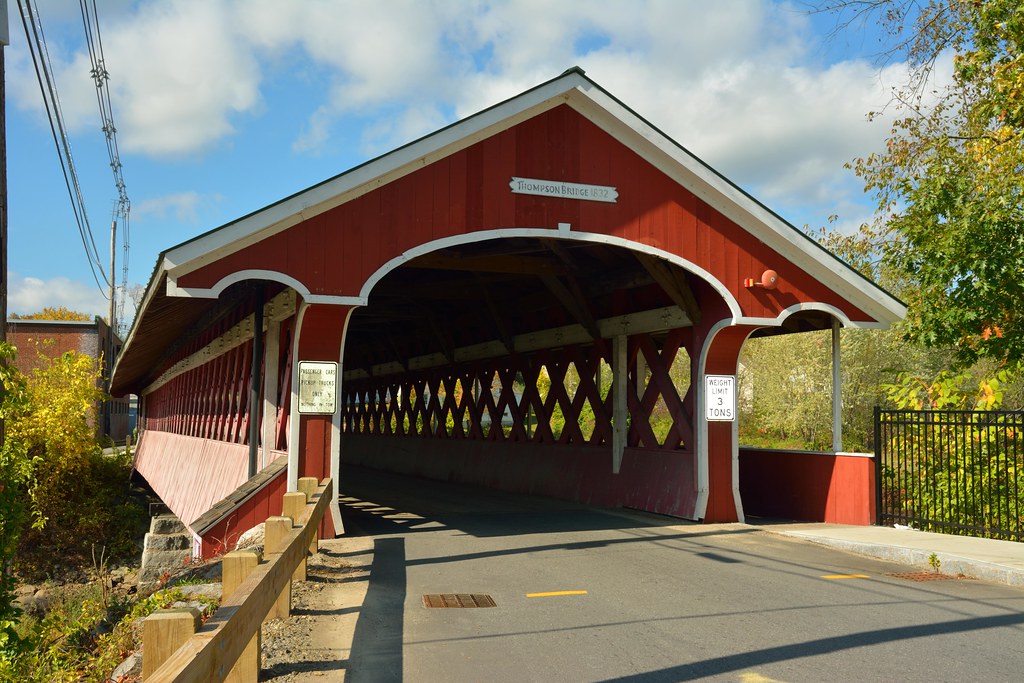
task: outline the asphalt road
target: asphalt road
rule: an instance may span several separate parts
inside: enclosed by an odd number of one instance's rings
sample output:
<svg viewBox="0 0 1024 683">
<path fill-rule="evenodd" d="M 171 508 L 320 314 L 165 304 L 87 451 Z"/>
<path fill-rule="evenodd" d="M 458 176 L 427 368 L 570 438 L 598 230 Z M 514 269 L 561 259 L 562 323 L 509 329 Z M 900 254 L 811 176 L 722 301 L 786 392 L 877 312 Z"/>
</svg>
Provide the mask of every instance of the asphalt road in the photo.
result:
<svg viewBox="0 0 1024 683">
<path fill-rule="evenodd" d="M 345 681 L 397 682 L 536 681 L 649 683 L 700 680 L 764 683 L 771 681 L 1024 681 L 1024 591 L 974 580 L 916 581 L 897 576 L 911 568 L 835 551 L 745 525 L 696 525 L 642 514 L 607 512 L 570 504 L 347 469 L 339 487 L 348 532 L 372 536 L 374 552 L 366 597 L 356 625 Z M 425 594 L 474 594 L 491 596 L 496 607 L 425 608 Z"/>
</svg>

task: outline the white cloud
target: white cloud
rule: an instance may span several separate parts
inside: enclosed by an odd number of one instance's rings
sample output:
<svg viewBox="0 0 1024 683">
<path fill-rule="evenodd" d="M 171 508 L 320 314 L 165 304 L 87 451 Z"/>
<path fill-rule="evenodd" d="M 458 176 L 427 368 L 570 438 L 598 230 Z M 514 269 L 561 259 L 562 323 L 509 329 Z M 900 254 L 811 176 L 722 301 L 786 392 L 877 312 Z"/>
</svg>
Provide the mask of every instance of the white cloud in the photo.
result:
<svg viewBox="0 0 1024 683">
<path fill-rule="evenodd" d="M 150 217 L 160 220 L 165 219 L 170 216 L 179 222 L 194 224 L 199 222 L 197 210 L 204 198 L 198 192 L 183 192 L 175 194 L 143 200 L 132 205 L 132 216 L 140 220 Z"/>
<path fill-rule="evenodd" d="M 47 307 L 65 307 L 70 310 L 91 315 L 108 316 L 109 304 L 94 283 L 77 282 L 64 277 L 42 279 L 10 272 L 8 287 L 8 313 L 16 313 L 22 315 L 30 315 L 38 312 Z"/>
<path fill-rule="evenodd" d="M 114 33 L 104 40 L 108 63 L 121 65 L 123 75 L 112 83 L 112 94 L 118 105 L 116 113 L 126 149 L 157 155 L 196 151 L 233 133 L 232 115 L 253 110 L 261 103 L 259 91 L 260 71 L 251 46 L 237 31 L 235 18 L 222 3 L 186 0 L 172 3 L 155 3 L 143 6 L 134 21 L 117 24 Z"/>
<path fill-rule="evenodd" d="M 314 94 L 302 119 L 282 122 L 293 127 L 294 153 L 327 154 L 340 147 L 339 138 L 361 145 L 368 157 L 378 154 L 550 79 L 575 64 L 652 123 L 767 203 L 839 206 L 860 192 L 842 163 L 877 148 L 889 128 L 885 123 L 867 124 L 863 116 L 889 99 L 875 67 L 867 61 L 818 64 L 809 19 L 786 4 L 762 0 L 722 0 L 712 3 L 685 3 L 672 0 L 560 2 L 545 0 L 461 3 L 438 0 L 309 0 L 287 4 L 276 0 L 165 0 L 141 3 L 107 18 L 104 41 L 120 138 L 125 149 L 158 156 L 200 153 L 233 136 L 242 117 L 264 113 L 263 90 L 286 79 L 310 78 Z M 66 75 L 88 69 L 83 53 L 65 54 L 56 49 L 66 113 L 74 121 L 94 116 L 95 96 L 88 78 L 71 83 Z M 27 82 L 25 60 L 17 56 L 13 92 L 22 93 Z M 898 64 L 884 74 L 898 81 Z"/>
<path fill-rule="evenodd" d="M 223 2 L 196 0 L 177 0 L 173 2 L 144 3 L 131 10 L 101 14 L 103 48 L 119 142 L 123 151 L 160 156 L 193 153 L 234 133 L 231 117 L 241 112 L 251 112 L 261 104 L 259 93 L 260 72 L 250 44 L 236 33 L 237 22 Z M 99 127 L 95 85 L 89 74 L 91 63 L 83 45 L 72 55 L 60 41 L 50 39 L 47 43 L 65 121 L 72 133 L 89 126 Z M 42 97 L 21 36 L 17 40 L 11 79 L 18 106 L 40 110 Z"/>
<path fill-rule="evenodd" d="M 385 153 L 398 146 L 420 137 L 425 133 L 439 129 L 448 123 L 444 115 L 435 107 L 425 104 L 418 107 L 409 107 L 391 117 L 382 118 L 364 130 L 362 138 L 363 150 L 368 157 L 374 157 Z"/>
</svg>

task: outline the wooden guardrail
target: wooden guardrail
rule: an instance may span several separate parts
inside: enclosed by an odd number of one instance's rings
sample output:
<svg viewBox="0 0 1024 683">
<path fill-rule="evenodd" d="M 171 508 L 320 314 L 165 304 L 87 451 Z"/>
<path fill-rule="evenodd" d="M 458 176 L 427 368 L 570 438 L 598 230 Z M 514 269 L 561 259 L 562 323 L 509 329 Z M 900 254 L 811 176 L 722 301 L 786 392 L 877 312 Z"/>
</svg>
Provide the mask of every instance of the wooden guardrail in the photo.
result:
<svg viewBox="0 0 1024 683">
<path fill-rule="evenodd" d="M 290 608 L 291 581 L 296 575 L 304 579 L 307 550 L 316 551 L 317 531 L 333 494 L 333 482 L 325 478 L 318 486 L 315 479 L 300 480 L 300 492 L 285 493 L 284 512 L 292 516 L 272 517 L 266 521 L 265 549 L 266 559 L 262 561 L 256 553 L 243 551 L 225 554 L 224 596 L 218 610 L 197 631 L 198 614 L 189 610 L 160 610 L 145 620 L 143 642 L 143 678 L 146 683 L 185 683 L 215 681 L 258 681 L 260 663 L 259 644 L 261 625 L 267 618 L 286 617 Z"/>
</svg>

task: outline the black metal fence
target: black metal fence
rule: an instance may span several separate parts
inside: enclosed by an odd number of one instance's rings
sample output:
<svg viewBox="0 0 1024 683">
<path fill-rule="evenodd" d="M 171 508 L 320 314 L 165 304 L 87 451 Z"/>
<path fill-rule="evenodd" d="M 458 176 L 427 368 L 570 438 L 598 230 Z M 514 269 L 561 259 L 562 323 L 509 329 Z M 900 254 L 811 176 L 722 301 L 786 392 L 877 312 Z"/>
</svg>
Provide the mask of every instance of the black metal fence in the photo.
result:
<svg viewBox="0 0 1024 683">
<path fill-rule="evenodd" d="M 876 488 L 877 524 L 882 525 L 901 524 L 924 530 L 953 534 L 1024 541 L 1024 411 L 883 410 L 875 407 Z"/>
</svg>

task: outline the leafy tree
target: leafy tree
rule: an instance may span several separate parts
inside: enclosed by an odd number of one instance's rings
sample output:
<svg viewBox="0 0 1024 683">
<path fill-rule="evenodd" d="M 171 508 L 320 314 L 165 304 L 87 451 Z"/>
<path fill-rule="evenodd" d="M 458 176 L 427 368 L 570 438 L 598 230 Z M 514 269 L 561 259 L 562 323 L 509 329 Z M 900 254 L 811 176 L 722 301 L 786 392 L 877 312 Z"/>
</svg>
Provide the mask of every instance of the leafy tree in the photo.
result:
<svg viewBox="0 0 1024 683">
<path fill-rule="evenodd" d="M 31 525 L 3 522 L 4 548 L 10 557 L 11 546 L 16 543 L 16 567 L 20 573 L 38 577 L 68 566 L 88 564 L 93 546 L 106 548 L 107 557 L 122 557 L 135 554 L 134 538 L 141 533 L 145 510 L 131 497 L 128 482 L 130 459 L 126 452 L 112 457 L 104 456 L 96 441 L 90 420 L 103 392 L 96 386 L 99 375 L 98 360 L 72 350 L 53 359 L 39 353 L 37 366 L 28 377 L 22 377 L 12 368 L 5 368 L 4 386 L 10 386 L 3 403 L 6 432 L 3 454 L 3 493 L 12 492 L 28 506 L 14 511 L 30 517 Z"/>
<path fill-rule="evenodd" d="M 13 592 L 15 585 L 12 566 L 19 537 L 26 515 L 23 492 L 31 476 L 32 464 L 20 442 L 7 437 L 0 449 L 0 661 L 14 657 L 23 649 L 24 643 L 17 633 L 16 626 L 20 611 L 15 605 Z M 0 344 L 0 418 L 9 421 L 24 414 L 27 401 L 24 380 L 13 366 L 15 351 L 13 346 L 5 342 Z"/>
<path fill-rule="evenodd" d="M 70 310 L 65 307 L 46 307 L 37 313 L 26 315 L 21 315 L 14 313 L 9 315 L 9 319 L 20 320 L 47 320 L 70 321 L 90 321 L 94 318 L 87 314 Z"/>
<path fill-rule="evenodd" d="M 851 24 L 854 18 L 874 17 L 893 41 L 888 57 L 904 56 L 911 68 L 911 78 L 893 93 L 898 113 L 884 151 L 858 159 L 851 165 L 878 201 L 877 225 L 887 262 L 902 271 L 915 286 L 904 293 L 909 309 L 907 328 L 910 337 L 928 346 L 950 346 L 964 365 L 984 356 L 1015 363 L 1024 360 L 1024 142 L 1024 6 L 1017 0 L 857 0 L 818 4 L 841 15 L 840 29 Z M 940 87 L 934 83 L 935 67 L 952 52 L 952 81 Z"/>
<path fill-rule="evenodd" d="M 742 444 L 816 450 L 829 449 L 831 442 L 831 410 L 830 333 L 806 333 L 802 334 L 752 339 L 744 346 L 739 377 L 741 405 Z"/>
<path fill-rule="evenodd" d="M 989 377 L 985 377 L 975 383 L 975 379 L 967 372 L 957 373 L 942 370 L 930 380 L 908 373 L 900 373 L 897 383 L 884 386 L 890 400 L 899 409 L 922 410 L 968 410 L 987 411 L 999 409 L 1003 404 L 1004 387 L 1011 379 L 1011 373 L 1004 369 Z"/>
</svg>

